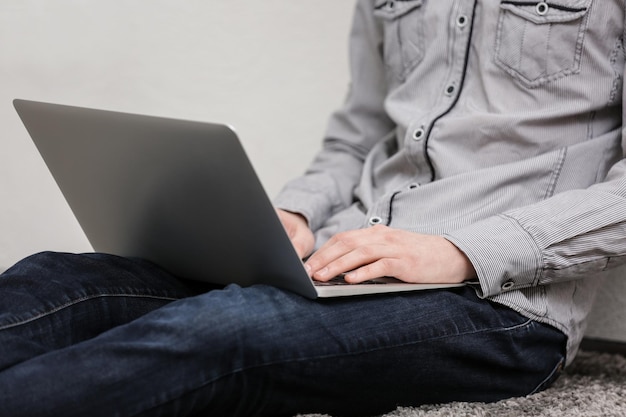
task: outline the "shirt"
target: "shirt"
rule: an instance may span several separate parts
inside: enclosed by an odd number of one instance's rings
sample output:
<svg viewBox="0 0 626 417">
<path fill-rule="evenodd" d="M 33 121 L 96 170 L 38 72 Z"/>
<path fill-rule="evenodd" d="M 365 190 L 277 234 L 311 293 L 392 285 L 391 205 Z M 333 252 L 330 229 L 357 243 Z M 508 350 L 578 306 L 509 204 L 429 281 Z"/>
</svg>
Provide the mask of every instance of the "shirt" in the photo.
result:
<svg viewBox="0 0 626 417">
<path fill-rule="evenodd" d="M 568 335 L 567 356 L 570 363 L 575 355 L 602 271 L 626 263 L 626 170 L 623 105 L 625 6 L 624 0 L 555 0 L 548 2 L 497 0 L 358 0 L 350 37 L 350 87 L 344 105 L 331 116 L 323 146 L 304 175 L 288 183 L 275 199 L 277 207 L 303 214 L 315 232 L 318 246 L 337 232 L 382 223 L 394 228 L 445 236 L 468 256 L 478 275 L 476 290 L 481 297 L 506 305 L 532 319 L 552 325 Z"/>
</svg>

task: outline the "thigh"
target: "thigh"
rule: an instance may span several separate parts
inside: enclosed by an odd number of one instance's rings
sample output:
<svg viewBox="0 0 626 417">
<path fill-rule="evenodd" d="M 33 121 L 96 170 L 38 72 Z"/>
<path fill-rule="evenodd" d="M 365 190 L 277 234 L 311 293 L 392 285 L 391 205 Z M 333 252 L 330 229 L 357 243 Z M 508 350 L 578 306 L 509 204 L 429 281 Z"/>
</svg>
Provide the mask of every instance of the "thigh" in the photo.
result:
<svg viewBox="0 0 626 417">
<path fill-rule="evenodd" d="M 194 294 L 185 284 L 149 263 L 102 254 L 84 254 L 80 255 L 46 252 L 23 259 L 0 276 L 0 370 L 26 359 L 88 339 L 106 330 L 127 322 L 177 299 Z"/>
<path fill-rule="evenodd" d="M 218 390 L 220 400 L 207 405 L 211 414 L 286 416 L 304 412 L 337 415 L 372 415 L 387 412 L 401 405 L 409 406 L 456 401 L 489 401 L 529 394 L 545 384 L 563 364 L 566 337 L 556 329 L 530 320 L 508 308 L 479 298 L 471 287 L 403 294 L 315 301 L 302 300 L 287 294 L 279 296 L 272 308 L 249 308 L 241 311 L 244 315 L 255 314 L 254 318 L 240 317 L 237 321 L 250 324 L 237 331 L 237 342 L 246 347 L 232 352 L 237 368 L 223 369 L 205 389 Z M 273 290 L 257 289 L 250 292 L 262 293 Z"/>
<path fill-rule="evenodd" d="M 380 414 L 394 409 L 398 406 L 457 401 L 492 401 L 531 393 L 549 378 L 564 360 L 566 337 L 558 330 L 531 320 L 506 307 L 479 298 L 471 287 L 390 295 L 320 300 L 308 300 L 288 292 L 265 286 L 245 288 L 231 287 L 176 302 L 145 318 L 153 320 L 160 315 L 159 324 L 169 323 L 167 346 L 176 351 L 186 353 L 173 370 L 162 369 L 162 377 L 153 379 L 172 381 L 179 391 L 163 395 L 168 385 L 163 385 L 143 399 L 150 404 L 148 415 L 167 415 L 175 410 L 202 411 L 200 415 L 259 416 L 289 416 L 301 413 L 324 413 L 334 415 L 365 415 Z M 156 361 L 164 364 L 173 360 L 164 356 Z"/>
<path fill-rule="evenodd" d="M 474 402 L 491 402 L 507 398 L 526 395 L 543 388 L 557 376 L 565 361 L 566 336 L 556 329 L 529 319 L 506 307 L 478 298 L 471 288 L 394 296 L 363 303 L 364 308 L 370 303 L 369 312 L 345 312 L 344 318 L 337 318 L 341 324 L 326 337 L 317 339 L 317 343 L 334 345 L 336 350 L 318 356 L 312 355 L 308 360 L 275 365 L 271 372 L 279 370 L 285 378 L 281 387 L 287 395 L 274 396 L 273 404 L 277 407 L 265 415 L 289 415 L 293 410 L 324 413 L 336 416 L 360 416 L 386 413 L 400 406 L 413 406 L 461 401 Z"/>
</svg>

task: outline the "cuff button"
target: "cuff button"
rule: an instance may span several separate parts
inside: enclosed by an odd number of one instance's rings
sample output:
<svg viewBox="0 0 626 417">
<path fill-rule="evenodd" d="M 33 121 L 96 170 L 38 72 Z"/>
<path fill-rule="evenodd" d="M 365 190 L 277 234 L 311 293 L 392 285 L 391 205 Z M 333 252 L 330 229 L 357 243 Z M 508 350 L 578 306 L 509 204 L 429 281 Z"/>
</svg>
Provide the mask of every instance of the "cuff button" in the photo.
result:
<svg viewBox="0 0 626 417">
<path fill-rule="evenodd" d="M 515 285 L 514 281 L 510 280 L 502 284 L 501 288 L 503 291 L 507 291 L 513 288 Z"/>
</svg>

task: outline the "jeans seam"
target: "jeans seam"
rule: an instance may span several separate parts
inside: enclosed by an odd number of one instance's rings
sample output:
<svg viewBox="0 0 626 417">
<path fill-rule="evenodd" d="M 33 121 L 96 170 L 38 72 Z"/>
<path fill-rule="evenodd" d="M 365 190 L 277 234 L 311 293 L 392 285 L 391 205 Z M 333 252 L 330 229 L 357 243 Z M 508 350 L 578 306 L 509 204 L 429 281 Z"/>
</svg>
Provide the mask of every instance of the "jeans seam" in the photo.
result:
<svg viewBox="0 0 626 417">
<path fill-rule="evenodd" d="M 85 296 L 78 298 L 47 311 L 36 315 L 30 318 L 18 322 L 0 326 L 0 331 L 23 325 L 37 320 L 83 302 L 99 298 L 115 297 L 128 298 L 145 298 L 161 300 L 169 300 L 174 301 L 178 298 L 162 296 L 141 295 L 118 293 L 113 293 L 111 294 L 101 294 L 89 296 Z"/>
<path fill-rule="evenodd" d="M 360 355 L 388 349 L 393 349 L 412 345 L 441 340 L 454 337 L 464 336 L 478 334 L 486 334 L 498 331 L 503 332 L 513 331 L 527 326 L 533 322 L 533 319 L 528 319 L 522 323 L 507 327 L 464 332 L 455 334 L 436 337 L 426 339 L 374 348 L 347 353 L 347 356 Z M 345 352 L 332 354 L 289 359 L 273 361 L 269 361 L 265 363 L 244 367 L 232 371 L 218 376 L 208 383 L 212 383 L 218 379 L 228 376 L 232 374 L 248 370 L 265 366 L 271 366 L 284 363 L 292 363 L 311 360 L 324 359 L 346 356 Z"/>
<path fill-rule="evenodd" d="M 559 377 L 562 368 L 566 358 L 562 357 L 557 363 L 547 376 L 528 394 L 532 395 L 544 390 L 546 388 Z"/>
</svg>

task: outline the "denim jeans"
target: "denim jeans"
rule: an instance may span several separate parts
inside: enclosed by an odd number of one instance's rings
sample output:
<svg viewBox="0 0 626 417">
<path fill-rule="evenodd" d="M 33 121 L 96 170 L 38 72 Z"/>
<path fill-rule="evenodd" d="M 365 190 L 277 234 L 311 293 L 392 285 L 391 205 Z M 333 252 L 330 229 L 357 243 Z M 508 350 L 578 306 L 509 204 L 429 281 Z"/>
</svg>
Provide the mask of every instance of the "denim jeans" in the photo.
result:
<svg viewBox="0 0 626 417">
<path fill-rule="evenodd" d="M 565 335 L 553 328 L 528 319 L 506 307 L 478 298 L 472 288 L 460 288 L 388 295 L 312 300 L 269 286 L 238 287 L 234 285 L 214 290 L 173 277 L 149 263 L 101 254 L 81 255 L 42 253 L 23 260 L 0 276 L 0 415 L 5 416 L 277 416 L 316 412 L 337 415 L 376 415 L 404 406 L 455 401 L 491 401 L 528 394 L 546 388 L 557 376 L 564 360 Z"/>
</svg>

